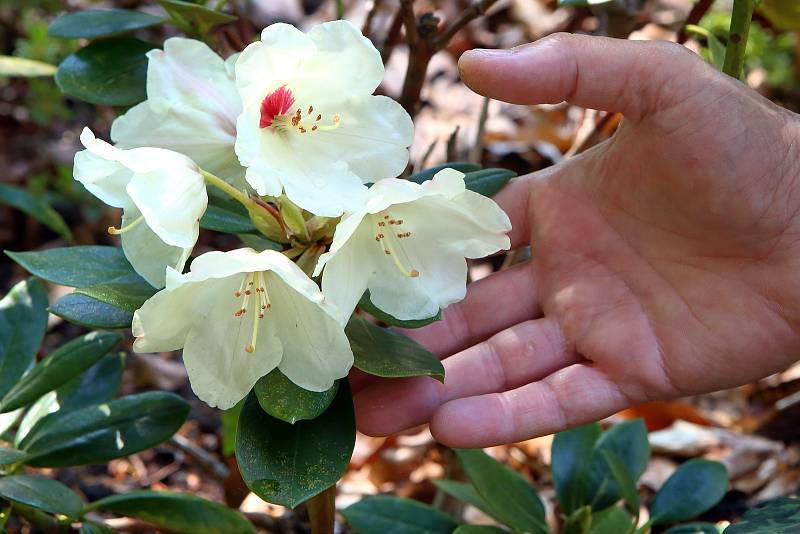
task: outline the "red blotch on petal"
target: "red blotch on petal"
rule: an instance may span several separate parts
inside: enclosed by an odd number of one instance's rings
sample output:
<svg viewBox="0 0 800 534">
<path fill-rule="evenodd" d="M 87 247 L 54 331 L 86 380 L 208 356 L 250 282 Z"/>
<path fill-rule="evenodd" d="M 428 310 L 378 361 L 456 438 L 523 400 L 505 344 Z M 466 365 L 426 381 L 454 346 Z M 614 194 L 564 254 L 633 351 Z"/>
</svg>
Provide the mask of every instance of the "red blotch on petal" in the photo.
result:
<svg viewBox="0 0 800 534">
<path fill-rule="evenodd" d="M 270 127 L 276 116 L 285 115 L 291 108 L 295 102 L 295 98 L 291 90 L 284 85 L 267 95 L 262 102 L 260 109 L 260 127 L 265 128 Z"/>
</svg>

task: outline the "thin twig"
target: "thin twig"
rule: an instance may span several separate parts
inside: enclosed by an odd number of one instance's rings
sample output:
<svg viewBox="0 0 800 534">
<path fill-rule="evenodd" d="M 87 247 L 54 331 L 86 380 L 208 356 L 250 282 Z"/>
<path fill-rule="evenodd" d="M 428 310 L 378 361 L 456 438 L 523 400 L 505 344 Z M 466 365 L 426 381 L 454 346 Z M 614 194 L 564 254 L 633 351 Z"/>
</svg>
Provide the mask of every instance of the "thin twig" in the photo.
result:
<svg viewBox="0 0 800 534">
<path fill-rule="evenodd" d="M 372 27 L 374 19 L 377 13 L 381 8 L 384 0 L 371 0 L 372 5 L 370 7 L 368 12 L 364 23 L 362 27 L 362 34 L 366 37 L 371 39 L 372 31 Z"/>
<path fill-rule="evenodd" d="M 483 150 L 483 138 L 485 134 L 485 128 L 488 117 L 488 110 L 491 99 L 488 97 L 484 97 L 481 108 L 480 114 L 478 119 L 476 137 L 473 145 L 470 150 L 469 157 L 469 161 L 480 164 Z"/>
<path fill-rule="evenodd" d="M 474 20 L 485 13 L 491 6 L 495 4 L 497 0 L 476 0 L 466 9 L 462 12 L 458 19 L 457 19 L 437 37 L 435 44 L 435 48 L 439 50 L 445 47 L 449 42 L 461 29 Z"/>
<path fill-rule="evenodd" d="M 697 25 L 709 10 L 712 6 L 715 0 L 700 0 L 692 9 L 689 14 L 680 32 L 679 31 L 677 42 L 681 44 L 685 43 L 689 36 L 685 28 L 690 25 Z"/>
<path fill-rule="evenodd" d="M 754 9 L 755 0 L 734 0 L 729 36 L 726 51 L 723 72 L 737 79 L 741 77 L 744 64 L 746 47 Z"/>
<path fill-rule="evenodd" d="M 398 10 L 394 16 L 390 25 L 385 39 L 381 48 L 381 57 L 384 64 L 387 63 L 395 47 L 400 39 L 401 31 L 403 27 L 403 17 L 402 10 Z"/>
<path fill-rule="evenodd" d="M 229 468 L 206 451 L 196 446 L 183 436 L 176 434 L 170 438 L 169 443 L 176 448 L 193 458 L 198 465 L 219 480 L 222 481 L 226 480 L 229 475 Z"/>
<path fill-rule="evenodd" d="M 400 0 L 400 11 L 406 32 L 406 39 L 409 46 L 412 49 L 418 46 L 420 40 L 417 26 L 416 17 L 414 13 L 413 0 Z"/>
</svg>

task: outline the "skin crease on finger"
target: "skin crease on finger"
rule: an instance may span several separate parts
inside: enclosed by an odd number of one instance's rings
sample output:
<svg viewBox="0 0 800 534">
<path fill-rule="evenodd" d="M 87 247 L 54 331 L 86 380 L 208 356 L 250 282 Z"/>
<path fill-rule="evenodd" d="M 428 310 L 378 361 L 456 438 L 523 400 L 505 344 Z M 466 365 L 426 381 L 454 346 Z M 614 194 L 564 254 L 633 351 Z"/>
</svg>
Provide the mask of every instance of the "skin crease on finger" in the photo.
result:
<svg viewBox="0 0 800 534">
<path fill-rule="evenodd" d="M 445 386 L 431 386 L 431 379 L 419 378 L 368 387 L 356 399 L 358 425 L 365 433 L 387 435 L 428 420 L 435 437 L 447 445 L 463 447 L 489 446 L 550 433 L 604 417 L 632 404 L 718 390 L 747 383 L 784 369 L 800 355 L 800 219 L 800 165 L 797 147 L 800 131 L 799 117 L 778 107 L 676 45 L 557 35 L 512 51 L 470 52 L 459 62 L 465 83 L 477 92 L 500 100 L 530 104 L 568 100 L 578 105 L 624 112 L 625 120 L 613 138 L 557 166 L 517 179 L 514 205 L 501 203 L 515 226 L 526 225 L 533 256 L 528 272 L 552 339 L 562 339 L 562 347 L 541 340 L 536 328 L 520 326 L 535 316 L 489 328 L 475 346 L 444 351 L 447 380 Z M 525 296 L 499 292 L 486 297 L 515 308 Z M 510 369 L 522 369 L 521 380 L 496 380 Z M 412 335 L 426 344 L 424 331 Z M 497 341 L 517 335 L 514 344 Z M 458 319 L 446 312 L 445 322 Z M 488 342 L 493 356 L 485 357 Z"/>
</svg>

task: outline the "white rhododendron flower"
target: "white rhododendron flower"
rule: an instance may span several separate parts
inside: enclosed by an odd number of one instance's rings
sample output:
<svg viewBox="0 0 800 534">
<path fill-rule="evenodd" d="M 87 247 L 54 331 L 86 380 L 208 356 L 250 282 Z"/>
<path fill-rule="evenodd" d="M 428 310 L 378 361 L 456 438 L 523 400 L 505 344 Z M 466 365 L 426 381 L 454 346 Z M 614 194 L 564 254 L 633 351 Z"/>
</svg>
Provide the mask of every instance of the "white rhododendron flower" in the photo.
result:
<svg viewBox="0 0 800 534">
<path fill-rule="evenodd" d="M 133 348 L 139 352 L 173 351 L 181 348 L 192 387 L 197 396 L 210 405 L 224 409 L 231 408 L 248 393 L 258 379 L 277 368 L 297 385 L 312 391 L 328 390 L 336 379 L 346 376 L 353 362 L 353 355 L 342 328 L 335 318 L 332 305 L 327 303 L 315 283 L 295 264 L 279 252 L 268 250 L 260 253 L 244 248 L 225 253 L 216 251 L 201 255 L 192 262 L 191 271 L 184 275 L 169 268 L 166 289 L 153 296 L 135 313 L 132 327 L 136 340 Z"/>
<path fill-rule="evenodd" d="M 202 168 L 239 187 L 244 187 L 244 169 L 239 163 L 234 150 L 237 118 L 242 110 L 241 101 L 233 79 L 231 63 L 237 58 L 233 56 L 226 62 L 205 44 L 197 40 L 175 37 L 165 41 L 163 50 L 148 51 L 147 100 L 135 106 L 113 122 L 110 138 L 121 148 L 158 147 L 177 151 L 193 159 Z"/>
<path fill-rule="evenodd" d="M 336 229 L 330 251 L 320 256 L 314 275 L 318 275 L 323 269 L 322 288 L 325 295 L 340 311 L 340 321 L 346 322 L 365 290 L 369 289 L 372 302 L 380 309 L 401 320 L 425 319 L 436 315 L 440 309 L 462 299 L 466 291 L 467 267 L 465 258 L 478 258 L 509 248 L 510 242 L 506 234 L 511 228 L 509 218 L 493 200 L 466 189 L 462 173 L 452 169 L 445 169 L 438 172 L 433 179 L 420 185 L 406 180 L 392 179 L 378 182 L 369 189 L 369 198 L 361 210 L 346 214 Z"/>
<path fill-rule="evenodd" d="M 164 287 L 166 266 L 181 270 L 198 237 L 200 219 L 206 209 L 208 200 L 204 180 L 197 165 L 186 156 L 166 149 L 146 147 L 122 150 L 97 138 L 86 127 L 79 138 L 86 149 L 75 154 L 74 177 L 84 185 L 88 191 L 110 206 L 123 209 L 122 229 L 109 228 L 109 233 L 121 235 L 122 246 L 126 256 L 136 271 L 155 287 Z"/>
<path fill-rule="evenodd" d="M 407 165 L 413 133 L 413 122 L 400 105 L 388 97 L 371 95 L 383 79 L 384 68 L 379 51 L 348 21 L 334 21 L 317 25 L 307 34 L 287 24 L 273 24 L 262 31 L 261 41 L 251 44 L 242 52 L 235 66 L 236 82 L 245 108 L 237 123 L 236 151 L 242 164 L 247 167 L 246 180 L 261 195 L 279 196 L 282 191 L 297 205 L 317 215 L 334 216 L 357 209 L 363 201 L 367 190 L 363 184 L 399 175 Z"/>
</svg>

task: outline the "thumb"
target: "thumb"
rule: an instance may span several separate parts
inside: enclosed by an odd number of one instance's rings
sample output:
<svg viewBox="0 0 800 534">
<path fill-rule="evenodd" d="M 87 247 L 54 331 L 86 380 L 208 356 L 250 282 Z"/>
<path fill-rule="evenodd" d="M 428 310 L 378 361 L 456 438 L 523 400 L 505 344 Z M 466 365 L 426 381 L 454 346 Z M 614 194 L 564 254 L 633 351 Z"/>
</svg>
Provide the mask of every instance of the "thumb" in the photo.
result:
<svg viewBox="0 0 800 534">
<path fill-rule="evenodd" d="M 710 82 L 725 83 L 726 79 L 694 54 L 678 44 L 661 41 L 635 41 L 558 33 L 527 45 L 508 50 L 472 50 L 464 53 L 459 62 L 462 79 L 473 90 L 485 96 L 516 104 L 556 103 L 566 101 L 584 107 L 622 113 L 631 120 L 639 120 L 654 112 L 671 107 L 702 91 Z"/>
</svg>

